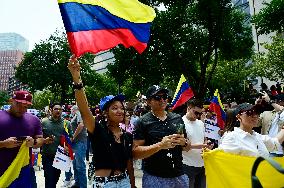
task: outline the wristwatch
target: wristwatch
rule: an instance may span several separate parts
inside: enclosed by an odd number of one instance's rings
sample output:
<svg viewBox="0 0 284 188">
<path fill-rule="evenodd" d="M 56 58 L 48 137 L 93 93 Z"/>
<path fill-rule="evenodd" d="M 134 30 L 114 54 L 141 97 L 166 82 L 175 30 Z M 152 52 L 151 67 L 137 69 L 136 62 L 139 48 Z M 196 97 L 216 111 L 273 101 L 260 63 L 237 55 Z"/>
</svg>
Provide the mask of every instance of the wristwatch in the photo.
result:
<svg viewBox="0 0 284 188">
<path fill-rule="evenodd" d="M 73 90 L 80 90 L 84 87 L 82 82 L 77 83 L 73 82 L 72 84 L 73 88 Z"/>
</svg>

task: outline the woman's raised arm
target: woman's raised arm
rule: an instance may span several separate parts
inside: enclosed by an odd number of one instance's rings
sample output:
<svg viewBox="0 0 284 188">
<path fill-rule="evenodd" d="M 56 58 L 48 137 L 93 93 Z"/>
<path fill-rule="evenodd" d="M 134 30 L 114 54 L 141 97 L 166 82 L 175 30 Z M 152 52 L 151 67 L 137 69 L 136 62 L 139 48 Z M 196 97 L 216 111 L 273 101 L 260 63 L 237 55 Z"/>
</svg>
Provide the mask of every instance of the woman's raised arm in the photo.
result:
<svg viewBox="0 0 284 188">
<path fill-rule="evenodd" d="M 73 55 L 69 60 L 68 68 L 72 76 L 73 80 L 74 83 L 73 83 L 75 91 L 75 95 L 76 101 L 78 106 L 83 120 L 83 124 L 85 125 L 89 132 L 93 133 L 95 128 L 95 120 L 89 108 L 87 98 L 83 87 L 82 82 L 80 75 L 80 65 L 77 59 Z"/>
</svg>

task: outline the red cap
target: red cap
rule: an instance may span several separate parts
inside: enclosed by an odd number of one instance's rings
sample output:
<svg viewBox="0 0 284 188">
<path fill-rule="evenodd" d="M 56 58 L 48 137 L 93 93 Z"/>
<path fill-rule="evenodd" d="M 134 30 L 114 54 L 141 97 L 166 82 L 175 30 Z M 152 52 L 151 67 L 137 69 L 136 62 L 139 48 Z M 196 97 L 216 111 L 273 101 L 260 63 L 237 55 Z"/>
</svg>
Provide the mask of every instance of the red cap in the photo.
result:
<svg viewBox="0 0 284 188">
<path fill-rule="evenodd" d="M 15 91 L 13 97 L 11 98 L 18 102 L 28 104 L 32 104 L 32 95 L 27 91 L 22 90 L 20 91 Z"/>
</svg>

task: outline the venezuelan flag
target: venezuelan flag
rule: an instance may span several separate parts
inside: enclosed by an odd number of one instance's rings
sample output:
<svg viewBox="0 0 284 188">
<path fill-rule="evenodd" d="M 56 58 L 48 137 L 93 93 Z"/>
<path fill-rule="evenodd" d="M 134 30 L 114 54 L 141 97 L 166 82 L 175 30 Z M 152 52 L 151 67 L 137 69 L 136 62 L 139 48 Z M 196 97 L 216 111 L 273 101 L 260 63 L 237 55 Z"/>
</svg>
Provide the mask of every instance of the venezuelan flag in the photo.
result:
<svg viewBox="0 0 284 188">
<path fill-rule="evenodd" d="M 68 153 L 71 160 L 75 159 L 74 158 L 72 147 L 72 143 L 69 136 L 65 131 L 62 136 L 61 134 L 60 140 L 60 144 L 64 146 L 67 146 L 68 150 L 69 150 Z"/>
<path fill-rule="evenodd" d="M 179 106 L 180 106 L 186 102 L 191 98 L 195 95 L 194 94 L 191 88 L 185 78 L 183 74 L 182 74 L 177 87 L 172 104 L 173 107 L 172 108 L 173 110 Z"/>
<path fill-rule="evenodd" d="M 29 155 L 29 149 L 26 145 L 26 142 L 23 142 L 18 153 L 16 157 L 8 168 L 0 178 L 0 187 L 3 188 L 7 187 L 12 188 L 16 188 L 21 187 L 26 188 L 30 188 L 32 187 L 31 176 L 31 171 L 29 163 L 30 156 Z"/>
<path fill-rule="evenodd" d="M 224 108 L 221 101 L 219 93 L 218 94 L 218 89 L 216 89 L 216 90 L 210 104 L 209 109 L 214 112 L 216 113 L 217 119 L 217 123 L 220 128 L 220 129 L 224 129 L 226 118 L 226 112 L 225 114 Z"/>
<path fill-rule="evenodd" d="M 206 171 L 206 182 L 208 188 L 251 188 L 252 186 L 251 173 L 253 165 L 256 159 L 256 157 L 236 155 L 236 154 L 227 153 L 218 149 L 209 151 L 205 151 L 203 155 L 205 171 Z M 256 174 L 264 188 L 279 188 L 284 186 L 284 180 L 283 175 L 277 171 L 266 161 L 260 164 L 257 170 Z M 284 168 L 284 157 L 277 157 L 272 158 Z"/>
<path fill-rule="evenodd" d="M 127 48 L 133 46 L 140 54 L 146 49 L 150 34 L 150 27 L 151 23 L 155 17 L 155 11 L 150 7 L 141 3 L 137 0 L 58 0 L 60 10 L 67 34 L 67 37 L 73 54 L 77 57 L 87 52 L 95 53 L 112 48 L 119 44 L 123 44 Z"/>
<path fill-rule="evenodd" d="M 67 126 L 67 122 L 68 121 L 64 120 L 64 130 L 65 130 L 61 136 L 60 139 L 60 144 L 63 146 L 67 146 L 70 159 L 73 160 L 74 158 L 73 152 L 74 153 L 72 148 L 72 144 L 71 140 L 69 136 L 69 132 Z"/>
</svg>

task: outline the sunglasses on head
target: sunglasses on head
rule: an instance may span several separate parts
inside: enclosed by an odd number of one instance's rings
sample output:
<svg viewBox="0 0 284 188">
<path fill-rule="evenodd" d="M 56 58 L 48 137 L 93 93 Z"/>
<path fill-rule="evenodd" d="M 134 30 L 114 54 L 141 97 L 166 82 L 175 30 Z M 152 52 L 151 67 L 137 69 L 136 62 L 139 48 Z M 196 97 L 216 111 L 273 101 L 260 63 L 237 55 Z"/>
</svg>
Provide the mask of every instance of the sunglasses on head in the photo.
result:
<svg viewBox="0 0 284 188">
<path fill-rule="evenodd" d="M 164 95 L 154 95 L 152 98 L 157 101 L 160 101 L 161 99 L 165 100 L 168 99 L 168 95 L 166 94 L 162 94 Z"/>
</svg>

